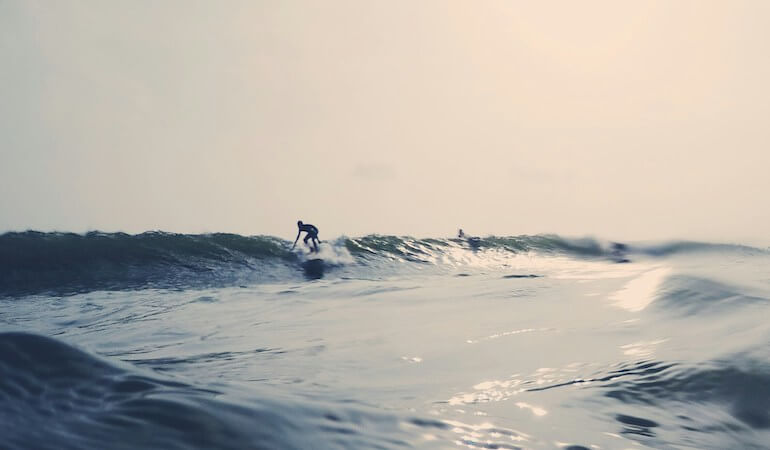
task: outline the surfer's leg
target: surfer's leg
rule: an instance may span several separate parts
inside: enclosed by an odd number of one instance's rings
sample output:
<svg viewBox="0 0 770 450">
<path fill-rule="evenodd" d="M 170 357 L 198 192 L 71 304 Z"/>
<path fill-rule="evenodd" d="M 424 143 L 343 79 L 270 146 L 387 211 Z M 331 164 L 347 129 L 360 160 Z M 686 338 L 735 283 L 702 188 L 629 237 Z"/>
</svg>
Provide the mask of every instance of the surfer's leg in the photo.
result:
<svg viewBox="0 0 770 450">
<path fill-rule="evenodd" d="M 316 251 L 314 252 L 318 252 L 318 237 L 316 233 L 308 233 L 308 234 L 307 238 L 311 238 L 312 248 Z"/>
</svg>

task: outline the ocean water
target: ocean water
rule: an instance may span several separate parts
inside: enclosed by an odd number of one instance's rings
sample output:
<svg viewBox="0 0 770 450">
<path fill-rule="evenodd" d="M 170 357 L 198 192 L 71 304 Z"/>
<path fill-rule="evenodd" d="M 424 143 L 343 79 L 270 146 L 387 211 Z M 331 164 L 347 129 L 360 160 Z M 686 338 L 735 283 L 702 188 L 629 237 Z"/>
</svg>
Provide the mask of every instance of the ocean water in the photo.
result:
<svg viewBox="0 0 770 450">
<path fill-rule="evenodd" d="M 71 449 L 229 449 L 444 448 L 683 449 L 770 448 L 770 250 L 745 246 L 687 242 L 619 245 L 592 239 L 573 240 L 555 236 L 490 237 L 472 240 L 369 236 L 324 242 L 319 262 L 280 239 L 266 236 L 90 233 L 85 235 L 25 232 L 0 235 L 0 448 Z"/>
</svg>

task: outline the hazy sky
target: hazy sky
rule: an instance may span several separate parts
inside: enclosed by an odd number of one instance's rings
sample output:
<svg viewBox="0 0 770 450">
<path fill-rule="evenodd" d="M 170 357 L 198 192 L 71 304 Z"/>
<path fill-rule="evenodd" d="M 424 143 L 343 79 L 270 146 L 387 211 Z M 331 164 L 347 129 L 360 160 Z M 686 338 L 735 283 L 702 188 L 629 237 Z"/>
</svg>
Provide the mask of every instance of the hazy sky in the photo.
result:
<svg viewBox="0 0 770 450">
<path fill-rule="evenodd" d="M 765 1 L 338 1 L 66 1 L 0 0 L 0 230 L 140 231 L 155 229 L 183 232 L 221 231 L 294 237 L 297 218 L 319 225 L 322 237 L 375 233 L 447 236 L 460 227 L 477 234 L 558 233 L 620 239 L 696 238 L 729 241 L 770 241 L 770 4 Z"/>
</svg>

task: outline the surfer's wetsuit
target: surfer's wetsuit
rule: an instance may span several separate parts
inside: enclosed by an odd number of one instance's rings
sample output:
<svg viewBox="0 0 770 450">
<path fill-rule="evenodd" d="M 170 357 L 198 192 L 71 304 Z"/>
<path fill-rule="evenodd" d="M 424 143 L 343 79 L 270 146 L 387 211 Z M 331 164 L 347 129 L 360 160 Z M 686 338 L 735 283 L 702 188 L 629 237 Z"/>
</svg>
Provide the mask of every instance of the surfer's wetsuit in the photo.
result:
<svg viewBox="0 0 770 450">
<path fill-rule="evenodd" d="M 320 241 L 318 237 L 318 228 L 313 225 L 309 224 L 305 224 L 301 221 L 297 222 L 298 230 L 298 234 L 295 240 L 294 245 L 295 245 L 300 236 L 301 232 L 306 232 L 306 235 L 303 241 L 307 246 L 312 248 L 316 252 L 318 252 L 318 244 Z M 310 239 L 313 245 L 307 244 Z"/>
</svg>

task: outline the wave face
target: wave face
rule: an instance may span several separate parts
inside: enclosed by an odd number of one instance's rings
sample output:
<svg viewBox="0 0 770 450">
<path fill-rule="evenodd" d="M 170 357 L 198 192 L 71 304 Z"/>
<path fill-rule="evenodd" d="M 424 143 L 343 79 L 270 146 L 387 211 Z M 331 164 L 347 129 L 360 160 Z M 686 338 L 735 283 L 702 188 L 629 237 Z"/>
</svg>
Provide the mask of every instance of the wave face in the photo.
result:
<svg viewBox="0 0 770 450">
<path fill-rule="evenodd" d="M 84 235 L 69 233 L 44 233 L 29 231 L 21 233 L 6 233 L 0 237 L 0 292 L 8 295 L 53 292 L 62 293 L 147 287 L 171 287 L 203 285 L 215 282 L 235 284 L 239 282 L 281 277 L 280 269 L 298 258 L 288 250 L 284 241 L 270 237 L 247 237 L 231 234 L 188 235 L 159 232 L 149 232 L 136 235 L 92 232 Z"/>
<path fill-rule="evenodd" d="M 292 252 L 288 241 L 272 236 L 244 236 L 222 233 L 196 235 L 153 232 L 138 234 L 92 232 L 85 234 L 28 232 L 8 232 L 0 236 L 0 295 L 14 296 L 47 293 L 65 294 L 91 291 L 145 288 L 178 288 L 233 285 L 281 281 L 322 276 L 326 268 L 347 267 L 349 276 L 370 277 L 385 272 L 407 270 L 410 263 L 439 267 L 465 265 L 470 254 L 477 263 L 501 264 L 505 258 L 525 254 L 627 262 L 626 256 L 664 257 L 684 253 L 713 251 L 726 252 L 764 252 L 750 247 L 690 242 L 676 242 L 659 245 L 637 246 L 605 242 L 590 238 L 572 239 L 551 235 L 472 238 L 468 239 L 416 239 L 411 237 L 370 235 L 358 238 L 342 238 L 322 245 L 321 257 L 326 263 L 324 267 L 306 264 L 309 257 L 300 251 Z"/>
<path fill-rule="evenodd" d="M 0 235 L 0 295 L 14 296 L 47 293 L 66 294 L 99 290 L 115 290 L 145 288 L 180 288 L 247 284 L 322 277 L 326 269 L 347 266 L 346 276 L 370 277 L 409 269 L 409 263 L 442 267 L 468 264 L 469 255 L 481 265 L 504 264 L 506 258 L 526 254 L 626 262 L 629 255 L 663 257 L 684 253 L 713 251 L 726 252 L 764 252 L 750 247 L 690 242 L 679 242 L 648 246 L 631 246 L 592 239 L 569 239 L 554 235 L 519 236 L 460 239 L 417 239 L 409 237 L 372 235 L 356 238 L 342 238 L 323 245 L 319 256 L 325 260 L 325 266 L 307 265 L 309 256 L 301 251 L 292 252 L 290 242 L 271 236 L 245 236 L 223 233 L 193 235 L 158 232 L 136 234 L 92 232 L 85 234 L 26 232 Z"/>
<path fill-rule="evenodd" d="M 330 414 L 321 407 L 274 399 L 235 403 L 227 400 L 222 392 L 200 389 L 187 384 L 142 374 L 137 369 L 121 368 L 52 338 L 26 333 L 0 333 L 0 432 L 3 448 L 18 449 L 133 449 L 137 448 L 178 449 L 210 448 L 229 449 L 312 448 L 319 440 L 341 448 L 375 448 L 407 446 L 400 440 L 395 418 L 349 408 Z M 350 430 L 361 427 L 361 421 L 377 426 L 384 434 L 369 433 L 360 434 Z"/>
<path fill-rule="evenodd" d="M 645 361 L 612 372 L 609 382 L 603 387 L 606 396 L 631 405 L 700 404 L 705 409 L 724 410 L 732 420 L 729 424 L 732 431 L 745 432 L 770 429 L 770 366 L 765 361 L 734 359 L 711 361 L 683 368 L 676 364 L 665 364 L 654 361 Z M 692 413 L 692 417 L 678 416 L 682 428 L 694 431 L 706 431 L 718 429 L 719 424 L 709 423 L 706 418 Z M 629 423 L 638 427 L 650 429 L 659 425 L 647 426 L 637 423 Z M 632 426 L 628 433 L 635 432 Z"/>
</svg>

